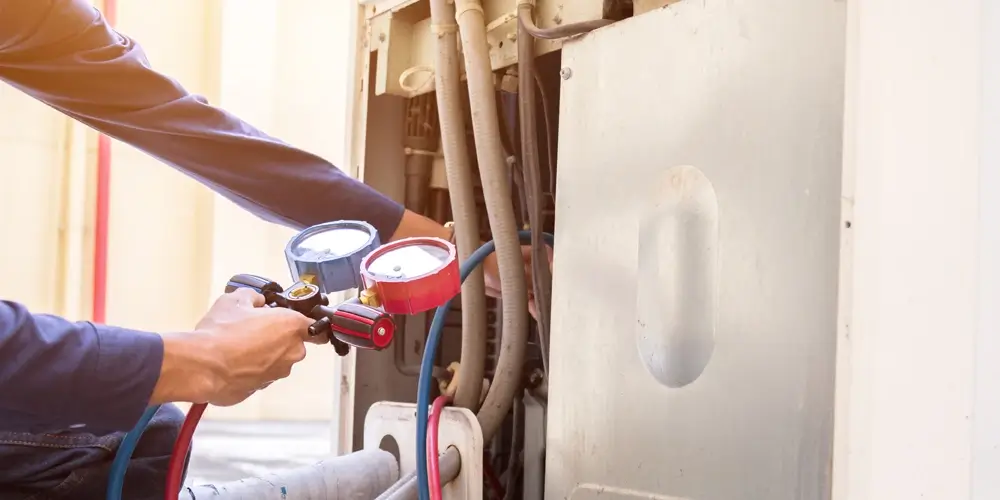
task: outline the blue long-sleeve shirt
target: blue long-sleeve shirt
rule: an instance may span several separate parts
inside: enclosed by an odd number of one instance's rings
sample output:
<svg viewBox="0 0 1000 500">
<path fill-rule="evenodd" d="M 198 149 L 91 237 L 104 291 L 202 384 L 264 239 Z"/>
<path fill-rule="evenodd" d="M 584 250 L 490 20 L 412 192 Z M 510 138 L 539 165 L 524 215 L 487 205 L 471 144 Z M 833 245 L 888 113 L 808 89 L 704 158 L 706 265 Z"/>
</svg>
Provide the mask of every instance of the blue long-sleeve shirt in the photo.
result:
<svg viewBox="0 0 1000 500">
<path fill-rule="evenodd" d="M 382 235 L 392 235 L 401 218 L 403 207 L 351 178 L 321 158 L 276 140 L 228 113 L 185 91 L 177 82 L 153 70 L 137 43 L 111 29 L 97 10 L 83 0 L 0 0 L 0 79 L 105 134 L 130 144 L 192 177 L 264 219 L 298 228 L 330 220 L 353 219 L 370 221 Z M 20 304 L 0 301 L 0 431 L 35 431 L 57 429 L 78 424 L 110 430 L 130 429 L 145 408 L 158 378 L 163 356 L 162 340 L 157 334 L 83 322 L 71 322 L 51 315 L 33 314 Z M 4 120 L 17 120 L 15 116 L 0 116 Z"/>
</svg>

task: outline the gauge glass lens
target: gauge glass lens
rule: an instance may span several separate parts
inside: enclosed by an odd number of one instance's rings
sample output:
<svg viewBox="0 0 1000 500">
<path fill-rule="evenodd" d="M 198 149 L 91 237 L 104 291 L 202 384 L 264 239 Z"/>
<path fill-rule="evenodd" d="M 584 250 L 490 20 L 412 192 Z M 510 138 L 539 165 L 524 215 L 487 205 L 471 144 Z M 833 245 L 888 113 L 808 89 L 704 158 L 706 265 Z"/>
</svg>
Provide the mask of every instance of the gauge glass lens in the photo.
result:
<svg viewBox="0 0 1000 500">
<path fill-rule="evenodd" d="M 379 256 L 368 265 L 368 271 L 374 275 L 397 279 L 417 277 L 430 273 L 439 269 L 447 262 L 451 253 L 446 249 L 431 245 L 408 245 L 391 250 Z"/>
<path fill-rule="evenodd" d="M 294 250 L 296 256 L 306 260 L 314 261 L 329 260 L 349 255 L 363 247 L 370 239 L 370 233 L 354 228 L 337 228 L 309 235 L 300 242 Z"/>
</svg>

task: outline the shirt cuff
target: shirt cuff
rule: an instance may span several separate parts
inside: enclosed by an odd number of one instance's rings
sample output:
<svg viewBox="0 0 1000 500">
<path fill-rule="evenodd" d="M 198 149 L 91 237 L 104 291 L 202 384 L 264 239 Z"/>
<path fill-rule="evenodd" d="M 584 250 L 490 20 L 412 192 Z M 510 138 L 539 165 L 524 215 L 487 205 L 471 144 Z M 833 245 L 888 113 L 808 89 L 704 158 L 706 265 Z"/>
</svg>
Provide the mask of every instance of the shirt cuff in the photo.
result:
<svg viewBox="0 0 1000 500">
<path fill-rule="evenodd" d="M 122 431 L 131 429 L 139 419 L 148 406 L 150 398 L 159 378 L 164 356 L 163 339 L 156 334 L 110 326 L 87 323 L 97 335 L 98 353 L 90 377 L 85 377 L 80 381 L 89 386 L 80 388 L 83 394 L 88 394 L 88 403 L 76 413 L 86 423 L 109 430 Z"/>
</svg>

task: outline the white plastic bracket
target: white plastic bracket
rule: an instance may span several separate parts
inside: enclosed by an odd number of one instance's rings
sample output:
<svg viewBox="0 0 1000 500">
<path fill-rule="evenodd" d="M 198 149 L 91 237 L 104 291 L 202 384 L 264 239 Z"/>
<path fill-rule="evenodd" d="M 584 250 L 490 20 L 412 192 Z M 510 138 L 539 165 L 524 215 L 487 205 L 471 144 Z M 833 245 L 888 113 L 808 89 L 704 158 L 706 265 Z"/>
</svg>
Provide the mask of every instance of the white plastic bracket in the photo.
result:
<svg viewBox="0 0 1000 500">
<path fill-rule="evenodd" d="M 443 500 L 459 500 L 483 498 L 482 486 L 484 445 L 481 427 L 475 415 L 469 409 L 446 407 L 441 416 L 439 432 L 439 450 L 443 451 L 453 445 L 461 455 L 461 467 L 458 477 L 443 488 Z M 396 443 L 400 452 L 400 478 L 415 470 L 416 436 L 416 405 L 408 403 L 380 402 L 372 405 L 366 415 L 364 427 L 364 449 L 377 449 L 385 436 L 392 436 Z"/>
</svg>

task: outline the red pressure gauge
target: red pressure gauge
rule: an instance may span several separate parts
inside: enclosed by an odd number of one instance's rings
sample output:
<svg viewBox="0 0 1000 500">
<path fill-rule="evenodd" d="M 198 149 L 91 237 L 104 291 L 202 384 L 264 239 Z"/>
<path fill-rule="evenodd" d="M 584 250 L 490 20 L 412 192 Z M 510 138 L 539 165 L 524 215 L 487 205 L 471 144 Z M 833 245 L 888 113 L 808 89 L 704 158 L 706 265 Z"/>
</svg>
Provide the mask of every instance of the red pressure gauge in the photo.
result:
<svg viewBox="0 0 1000 500">
<path fill-rule="evenodd" d="M 389 314 L 415 314 L 439 307 L 457 295 L 461 289 L 460 271 L 455 246 L 445 240 L 437 238 L 417 237 L 400 240 L 384 245 L 367 255 L 361 262 L 361 274 L 369 293 L 374 293 L 381 308 Z"/>
</svg>

